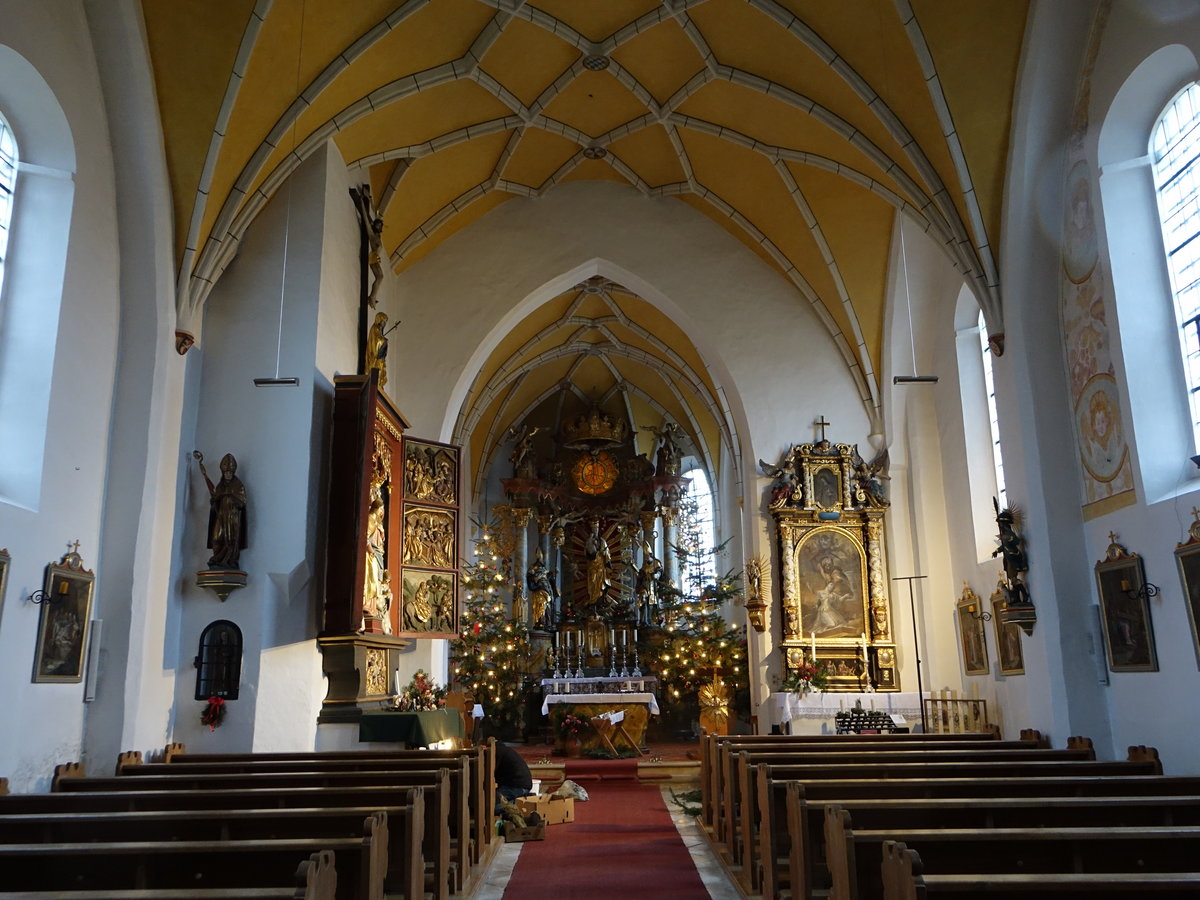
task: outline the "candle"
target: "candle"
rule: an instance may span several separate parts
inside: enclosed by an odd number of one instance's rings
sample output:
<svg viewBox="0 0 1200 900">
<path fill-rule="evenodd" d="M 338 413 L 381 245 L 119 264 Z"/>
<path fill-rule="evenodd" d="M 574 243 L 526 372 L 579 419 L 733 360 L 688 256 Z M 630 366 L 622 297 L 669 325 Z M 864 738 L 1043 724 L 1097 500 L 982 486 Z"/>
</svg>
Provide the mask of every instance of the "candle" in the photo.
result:
<svg viewBox="0 0 1200 900">
<path fill-rule="evenodd" d="M 868 654 L 868 648 L 867 639 L 864 631 L 861 635 L 862 650 L 864 662 L 867 660 Z"/>
<path fill-rule="evenodd" d="M 637 639 L 637 629 L 636 626 L 633 630 L 633 640 L 636 645 Z"/>
<path fill-rule="evenodd" d="M 610 628 L 610 646 L 616 646 L 615 635 L 615 629 Z"/>
<path fill-rule="evenodd" d="M 559 633 L 555 631 L 554 636 L 554 646 L 555 650 L 559 650 Z"/>
<path fill-rule="evenodd" d="M 394 671 L 394 693 L 397 695 L 401 694 L 401 687 L 400 674 L 398 669 Z"/>
<path fill-rule="evenodd" d="M 810 633 L 810 661 L 815 663 L 816 657 L 816 645 L 815 630 Z"/>
</svg>

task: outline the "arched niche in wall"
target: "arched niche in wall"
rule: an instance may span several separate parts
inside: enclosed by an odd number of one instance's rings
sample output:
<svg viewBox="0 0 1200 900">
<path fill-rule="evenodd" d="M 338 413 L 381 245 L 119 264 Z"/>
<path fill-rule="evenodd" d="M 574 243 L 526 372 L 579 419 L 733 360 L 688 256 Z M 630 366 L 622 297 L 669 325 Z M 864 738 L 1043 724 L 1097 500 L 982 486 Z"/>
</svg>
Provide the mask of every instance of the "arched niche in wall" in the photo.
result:
<svg viewBox="0 0 1200 900">
<path fill-rule="evenodd" d="M 215 697 L 225 700 L 237 700 L 239 693 L 243 642 L 242 633 L 236 624 L 227 620 L 218 620 L 209 624 L 201 634 L 195 663 L 197 672 L 195 700 L 206 700 Z"/>
</svg>

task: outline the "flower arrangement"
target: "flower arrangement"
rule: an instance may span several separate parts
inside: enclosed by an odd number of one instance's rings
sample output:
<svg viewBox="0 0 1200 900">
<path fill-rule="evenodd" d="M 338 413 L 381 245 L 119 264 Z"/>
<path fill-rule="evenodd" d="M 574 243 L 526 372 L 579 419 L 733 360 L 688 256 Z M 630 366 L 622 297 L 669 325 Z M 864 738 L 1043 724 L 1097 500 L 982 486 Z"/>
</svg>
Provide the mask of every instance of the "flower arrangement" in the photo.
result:
<svg viewBox="0 0 1200 900">
<path fill-rule="evenodd" d="M 559 722 L 559 732 L 564 737 L 577 737 L 582 733 L 586 726 L 585 722 L 582 718 L 571 713 L 564 714 Z"/>
<path fill-rule="evenodd" d="M 786 676 L 778 683 L 781 691 L 793 693 L 806 693 L 812 690 L 823 692 L 828 683 L 829 671 L 829 664 L 819 661 L 815 663 L 802 662 L 788 672 Z"/>
<path fill-rule="evenodd" d="M 205 707 L 201 714 L 201 722 L 213 732 L 222 722 L 226 711 L 224 698 L 213 696 L 209 698 Z"/>
<path fill-rule="evenodd" d="M 402 711 L 428 711 L 442 709 L 445 705 L 446 688 L 438 686 L 434 680 L 419 668 L 406 688 L 398 695 L 395 702 L 396 708 Z"/>
</svg>

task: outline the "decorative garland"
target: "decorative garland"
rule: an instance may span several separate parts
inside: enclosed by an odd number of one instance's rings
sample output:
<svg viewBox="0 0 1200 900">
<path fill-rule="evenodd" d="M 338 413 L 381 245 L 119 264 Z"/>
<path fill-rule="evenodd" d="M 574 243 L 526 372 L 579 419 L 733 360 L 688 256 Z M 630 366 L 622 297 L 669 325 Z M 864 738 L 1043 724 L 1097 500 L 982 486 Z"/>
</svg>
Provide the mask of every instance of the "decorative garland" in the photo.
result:
<svg viewBox="0 0 1200 900">
<path fill-rule="evenodd" d="M 207 704 L 201 715 L 201 720 L 202 724 L 208 726 L 210 731 L 214 731 L 222 723 L 226 710 L 224 698 L 213 696 L 208 699 Z"/>
</svg>

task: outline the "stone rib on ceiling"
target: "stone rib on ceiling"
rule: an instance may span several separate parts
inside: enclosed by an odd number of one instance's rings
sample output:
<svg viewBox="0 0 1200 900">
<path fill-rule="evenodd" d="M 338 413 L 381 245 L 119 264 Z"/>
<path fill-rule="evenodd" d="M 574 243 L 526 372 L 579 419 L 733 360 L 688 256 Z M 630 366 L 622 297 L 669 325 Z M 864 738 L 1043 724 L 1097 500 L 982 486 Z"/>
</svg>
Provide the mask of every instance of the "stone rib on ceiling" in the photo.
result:
<svg viewBox="0 0 1200 900">
<path fill-rule="evenodd" d="M 1003 186 L 988 175 L 974 178 L 969 161 L 998 172 L 1006 150 L 1014 66 L 1007 67 L 988 130 L 975 109 L 956 118 L 951 88 L 988 75 L 960 64 L 969 52 L 940 53 L 933 39 L 949 34 L 935 1 L 859 0 L 807 15 L 793 0 L 636 0 L 595 6 L 519 0 L 414 0 L 346 5 L 340 36 L 324 40 L 327 29 L 305 28 L 311 9 L 331 0 L 256 0 L 235 47 L 225 24 L 210 53 L 233 61 L 202 161 L 184 153 L 168 129 L 166 140 L 181 230 L 179 312 L 185 328 L 233 256 L 248 225 L 296 166 L 330 138 L 351 151 L 350 166 L 378 185 L 386 249 L 397 272 L 502 198 L 539 196 L 566 180 L 597 176 L 621 181 L 647 196 L 687 198 L 771 263 L 812 307 L 834 340 L 873 420 L 879 412 L 878 368 L 890 229 L 871 228 L 869 240 L 834 240 L 852 230 L 835 220 L 838 204 L 814 204 L 796 174 L 807 171 L 909 216 L 939 243 L 973 288 L 994 330 L 1001 326 L 994 233 Z M 277 43 L 298 32 L 304 82 L 285 108 L 254 108 L 255 84 L 244 81 L 258 54 L 283 55 Z M 953 37 L 989 49 L 990 58 L 1016 60 L 1028 4 L 1014 0 L 997 6 L 987 28 Z M 396 140 L 398 121 L 415 137 L 438 91 L 469 84 L 477 93 L 455 93 L 455 127 L 427 130 L 417 143 Z M 854 67 L 854 36 L 870 26 L 874 42 L 907 50 L 894 64 Z M 470 180 L 419 164 L 467 145 L 478 171 Z M 166 0 L 144 0 L 152 52 L 170 46 L 164 33 L 172 21 Z M 154 59 L 164 110 L 181 106 L 169 59 Z M 267 136 L 254 145 L 225 136 L 231 124 Z M 437 45 L 460 55 L 431 58 L 427 36 L 451 34 Z M 741 163 L 747 152 L 765 161 L 770 178 Z M 688 145 L 707 139 L 702 171 Z M 885 101 L 884 95 L 903 98 L 907 122 Z M 768 105 L 741 102 L 720 90 L 742 91 Z M 423 219 L 412 220 L 410 197 L 420 194 Z M 938 16 L 935 29 L 922 28 L 922 16 Z M 784 202 L 748 202 L 766 193 Z M 387 42 L 387 60 L 372 52 Z"/>
</svg>

